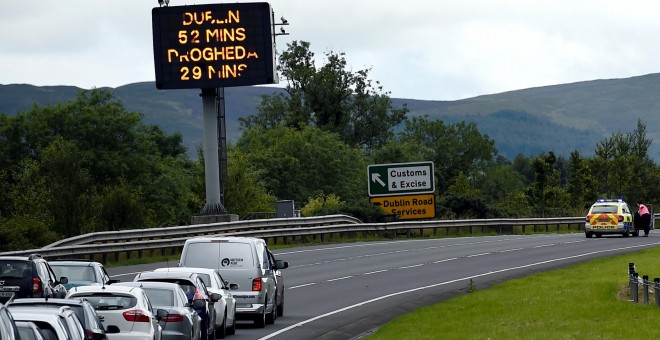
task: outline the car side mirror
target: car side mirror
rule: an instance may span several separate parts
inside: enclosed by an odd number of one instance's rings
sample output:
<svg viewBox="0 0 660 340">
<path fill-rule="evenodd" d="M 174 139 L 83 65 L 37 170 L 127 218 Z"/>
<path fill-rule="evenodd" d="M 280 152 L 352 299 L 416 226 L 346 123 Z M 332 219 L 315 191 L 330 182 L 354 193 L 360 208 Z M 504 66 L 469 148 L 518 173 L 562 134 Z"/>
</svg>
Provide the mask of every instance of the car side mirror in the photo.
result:
<svg viewBox="0 0 660 340">
<path fill-rule="evenodd" d="M 160 320 L 168 316 L 169 314 L 170 313 L 166 310 L 164 309 L 158 309 L 156 312 L 156 319 L 159 320 Z"/>
<path fill-rule="evenodd" d="M 238 290 L 240 288 L 239 284 L 234 283 L 230 283 L 232 284 L 229 284 L 229 289 L 232 290 Z"/>
<path fill-rule="evenodd" d="M 275 268 L 278 269 L 284 269 L 288 268 L 289 265 L 288 262 L 281 260 L 276 260 L 275 263 Z"/>
<path fill-rule="evenodd" d="M 193 300 L 192 304 L 192 308 L 204 308 L 206 304 L 206 302 L 205 301 L 201 299 L 196 299 L 198 300 Z"/>
<path fill-rule="evenodd" d="M 60 277 L 59 283 L 63 284 L 67 284 L 69 282 L 67 277 Z"/>
<path fill-rule="evenodd" d="M 108 325 L 105 330 L 107 334 L 115 334 L 120 333 L 120 330 L 118 326 L 114 325 Z"/>
<path fill-rule="evenodd" d="M 216 302 L 222 299 L 222 295 L 218 293 L 212 293 L 211 295 L 210 293 L 211 300 L 212 302 Z"/>
</svg>

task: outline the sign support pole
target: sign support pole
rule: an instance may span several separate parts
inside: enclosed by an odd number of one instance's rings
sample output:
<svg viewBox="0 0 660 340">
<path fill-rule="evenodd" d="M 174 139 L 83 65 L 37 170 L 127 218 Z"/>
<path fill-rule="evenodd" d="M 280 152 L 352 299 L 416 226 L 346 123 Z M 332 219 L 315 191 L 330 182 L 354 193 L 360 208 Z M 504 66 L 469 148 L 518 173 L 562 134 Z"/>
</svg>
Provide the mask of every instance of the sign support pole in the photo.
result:
<svg viewBox="0 0 660 340">
<path fill-rule="evenodd" d="M 226 210 L 221 201 L 220 192 L 220 183 L 219 161 L 218 156 L 219 152 L 218 145 L 218 123 L 216 109 L 216 89 L 210 88 L 203 88 L 201 91 L 203 114 L 203 140 L 205 169 L 206 203 L 200 214 L 227 214 Z"/>
<path fill-rule="evenodd" d="M 225 196 L 228 177 L 227 147 L 226 125 L 225 102 L 224 88 L 222 87 L 217 89 L 217 110 L 218 132 L 219 162 L 219 174 L 220 202 L 224 207 L 225 201 Z"/>
</svg>

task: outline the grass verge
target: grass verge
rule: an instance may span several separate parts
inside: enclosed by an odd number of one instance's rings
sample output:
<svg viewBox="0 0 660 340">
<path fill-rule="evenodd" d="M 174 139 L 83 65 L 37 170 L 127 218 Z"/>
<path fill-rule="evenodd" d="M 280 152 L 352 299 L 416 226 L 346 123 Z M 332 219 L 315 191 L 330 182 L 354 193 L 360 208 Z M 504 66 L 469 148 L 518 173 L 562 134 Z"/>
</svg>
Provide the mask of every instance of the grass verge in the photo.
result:
<svg viewBox="0 0 660 340">
<path fill-rule="evenodd" d="M 640 303 L 634 304 L 630 299 L 627 277 L 629 261 L 635 263 L 639 275 L 649 275 L 651 281 L 656 277 L 660 277 L 660 247 L 639 252 L 602 259 L 598 259 L 568 267 L 564 269 L 541 273 L 495 285 L 488 289 L 480 290 L 478 280 L 472 281 L 471 292 L 397 318 L 379 329 L 368 340 L 393 339 L 625 339 L 660 338 L 660 307 L 655 306 L 652 294 L 648 305 L 644 304 L 640 287 Z"/>
</svg>

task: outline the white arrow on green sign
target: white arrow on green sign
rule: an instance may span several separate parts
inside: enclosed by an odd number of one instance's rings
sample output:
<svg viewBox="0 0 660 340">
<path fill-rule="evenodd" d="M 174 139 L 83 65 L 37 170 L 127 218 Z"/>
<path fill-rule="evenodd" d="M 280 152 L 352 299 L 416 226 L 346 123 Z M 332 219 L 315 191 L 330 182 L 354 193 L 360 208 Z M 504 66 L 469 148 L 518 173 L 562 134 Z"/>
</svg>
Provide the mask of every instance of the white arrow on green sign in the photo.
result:
<svg viewBox="0 0 660 340">
<path fill-rule="evenodd" d="M 402 163 L 369 165 L 368 168 L 368 185 L 370 197 L 399 195 L 419 193 L 432 193 L 435 191 L 434 178 L 434 169 L 433 162 L 420 162 L 418 163 Z"/>
</svg>

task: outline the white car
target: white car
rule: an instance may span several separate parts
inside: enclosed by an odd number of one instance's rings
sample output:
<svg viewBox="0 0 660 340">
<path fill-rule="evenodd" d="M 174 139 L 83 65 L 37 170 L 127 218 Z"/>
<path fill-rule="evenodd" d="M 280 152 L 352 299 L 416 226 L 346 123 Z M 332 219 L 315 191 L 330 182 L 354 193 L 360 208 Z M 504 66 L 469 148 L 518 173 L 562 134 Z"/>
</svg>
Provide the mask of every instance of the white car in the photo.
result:
<svg viewBox="0 0 660 340">
<path fill-rule="evenodd" d="M 213 269 L 208 268 L 190 267 L 172 267 L 170 268 L 158 268 L 153 271 L 160 272 L 194 272 L 203 279 L 209 293 L 219 293 L 223 298 L 214 304 L 214 308 L 216 312 L 216 334 L 220 337 L 225 334 L 231 335 L 235 334 L 236 326 L 236 302 L 230 291 L 239 289 L 238 284 L 230 283 L 223 279 L 221 275 Z"/>
<path fill-rule="evenodd" d="M 109 285 L 107 286 L 81 286 L 70 289 L 65 298 L 85 299 L 94 306 L 106 329 L 118 329 L 119 333 L 107 333 L 107 339 L 148 339 L 161 340 L 162 329 L 158 321 L 162 318 L 167 316 L 167 311 L 159 309 L 155 312 L 143 288 Z"/>
</svg>

